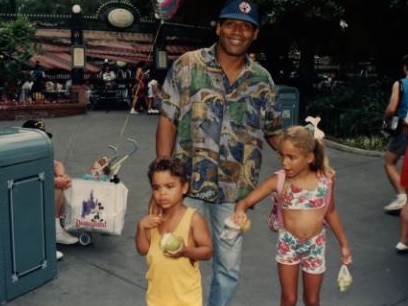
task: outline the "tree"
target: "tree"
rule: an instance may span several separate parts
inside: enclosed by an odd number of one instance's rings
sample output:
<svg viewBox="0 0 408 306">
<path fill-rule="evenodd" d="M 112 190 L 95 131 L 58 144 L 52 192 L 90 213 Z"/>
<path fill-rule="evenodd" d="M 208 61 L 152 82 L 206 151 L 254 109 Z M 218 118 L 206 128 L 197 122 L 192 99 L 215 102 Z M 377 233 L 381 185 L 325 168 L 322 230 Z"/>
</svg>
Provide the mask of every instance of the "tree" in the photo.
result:
<svg viewBox="0 0 408 306">
<path fill-rule="evenodd" d="M 28 23 L 26 19 L 20 17 L 11 22 L 0 22 L 0 84 L 4 84 L 4 82 L 14 80 L 32 55 L 33 51 L 33 38 L 35 35 L 35 30 L 33 26 Z"/>
<path fill-rule="evenodd" d="M 268 27 L 274 29 L 275 33 L 279 33 L 281 38 L 282 36 L 290 37 L 291 41 L 286 41 L 286 46 L 292 49 L 298 50 L 300 55 L 299 70 L 299 79 L 298 86 L 301 92 L 303 100 L 307 100 L 312 95 L 313 82 L 316 77 L 315 70 L 315 56 L 325 52 L 332 41 L 340 35 L 342 29 L 339 24 L 344 15 L 344 9 L 341 5 L 339 0 L 258 0 L 259 5 L 263 11 L 267 12 L 263 17 L 264 24 Z M 283 50 L 287 55 L 290 50 Z"/>
</svg>

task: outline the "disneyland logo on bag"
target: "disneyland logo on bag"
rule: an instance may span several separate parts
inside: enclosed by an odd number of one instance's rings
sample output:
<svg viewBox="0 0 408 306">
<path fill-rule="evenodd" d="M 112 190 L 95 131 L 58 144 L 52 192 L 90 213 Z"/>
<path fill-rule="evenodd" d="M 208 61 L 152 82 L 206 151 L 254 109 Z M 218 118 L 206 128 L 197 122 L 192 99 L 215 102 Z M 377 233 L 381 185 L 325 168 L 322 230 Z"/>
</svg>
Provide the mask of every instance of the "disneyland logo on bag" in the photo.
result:
<svg viewBox="0 0 408 306">
<path fill-rule="evenodd" d="M 87 227 L 92 228 L 107 228 L 107 222 L 105 221 L 94 221 L 77 219 L 75 223 L 77 228 Z"/>
</svg>

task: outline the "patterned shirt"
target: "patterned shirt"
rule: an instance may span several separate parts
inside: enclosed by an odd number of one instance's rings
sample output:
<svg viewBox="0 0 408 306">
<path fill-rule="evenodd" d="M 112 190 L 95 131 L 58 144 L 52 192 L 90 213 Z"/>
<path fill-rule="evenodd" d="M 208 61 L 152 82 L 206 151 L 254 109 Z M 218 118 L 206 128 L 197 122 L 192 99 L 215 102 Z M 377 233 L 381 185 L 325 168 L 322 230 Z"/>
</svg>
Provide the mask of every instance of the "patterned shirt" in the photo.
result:
<svg viewBox="0 0 408 306">
<path fill-rule="evenodd" d="M 231 86 L 226 75 L 217 61 L 215 56 L 216 44 L 212 46 L 186 53 L 175 62 L 167 75 L 162 88 L 161 113 L 177 126 L 177 131 L 174 155 L 185 162 L 190 178 L 190 197 L 215 203 L 232 202 L 242 198 L 254 189 L 258 181 L 262 157 L 263 138 L 273 135 L 281 126 L 280 108 L 276 104 L 276 94 L 274 82 L 267 70 L 247 57 L 245 67 L 235 82 Z"/>
</svg>

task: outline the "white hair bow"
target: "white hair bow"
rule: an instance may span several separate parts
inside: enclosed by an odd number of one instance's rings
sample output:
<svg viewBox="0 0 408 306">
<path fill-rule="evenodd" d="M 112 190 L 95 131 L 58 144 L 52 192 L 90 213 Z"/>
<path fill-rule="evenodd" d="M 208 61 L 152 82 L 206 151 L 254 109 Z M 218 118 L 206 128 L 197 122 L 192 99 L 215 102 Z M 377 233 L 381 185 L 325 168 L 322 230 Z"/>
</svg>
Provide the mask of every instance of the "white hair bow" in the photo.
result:
<svg viewBox="0 0 408 306">
<path fill-rule="evenodd" d="M 322 120 L 321 119 L 320 117 L 315 117 L 309 116 L 305 118 L 305 119 L 306 122 L 310 122 L 305 127 L 314 133 L 314 138 L 317 139 L 323 139 L 325 135 L 325 133 L 317 127 L 318 123 Z"/>
</svg>

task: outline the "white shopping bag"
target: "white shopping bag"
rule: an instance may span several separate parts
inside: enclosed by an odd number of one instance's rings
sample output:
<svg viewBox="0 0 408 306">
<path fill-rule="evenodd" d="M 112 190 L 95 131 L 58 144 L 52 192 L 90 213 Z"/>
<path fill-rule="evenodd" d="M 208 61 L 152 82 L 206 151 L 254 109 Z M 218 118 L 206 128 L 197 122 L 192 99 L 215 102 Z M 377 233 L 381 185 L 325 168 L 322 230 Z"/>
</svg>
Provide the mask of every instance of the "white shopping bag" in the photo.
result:
<svg viewBox="0 0 408 306">
<path fill-rule="evenodd" d="M 123 229 L 125 216 L 127 207 L 127 201 L 128 189 L 121 183 L 116 184 L 111 182 L 99 181 L 80 179 L 72 179 L 72 187 L 64 191 L 65 199 L 65 216 L 64 225 L 66 230 L 71 231 L 84 231 L 105 233 L 115 235 L 121 235 Z"/>
</svg>

